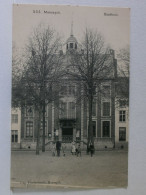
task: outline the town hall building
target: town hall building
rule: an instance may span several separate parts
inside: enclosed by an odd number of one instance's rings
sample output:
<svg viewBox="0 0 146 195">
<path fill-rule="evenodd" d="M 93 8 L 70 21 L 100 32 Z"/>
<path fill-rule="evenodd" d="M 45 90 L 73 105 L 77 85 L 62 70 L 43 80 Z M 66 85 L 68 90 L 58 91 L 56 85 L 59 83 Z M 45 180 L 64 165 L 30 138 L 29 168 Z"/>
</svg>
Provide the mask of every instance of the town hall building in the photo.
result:
<svg viewBox="0 0 146 195">
<path fill-rule="evenodd" d="M 61 91 L 59 93 L 59 106 L 57 107 L 55 102 L 50 103 L 46 108 L 45 123 L 46 146 L 47 148 L 52 141 L 60 140 L 61 142 L 70 143 L 73 141 L 77 142 L 81 142 L 83 147 L 86 145 L 88 136 L 88 122 L 89 124 L 88 107 L 87 102 L 81 99 L 80 102 L 77 97 L 77 94 L 82 92 L 80 87 L 81 83 L 75 82 L 67 77 L 64 81 L 61 87 Z M 116 107 L 116 86 L 118 81 L 117 68 L 117 60 L 115 59 L 115 55 L 114 50 L 110 50 L 109 54 L 112 60 L 113 72 L 113 77 L 100 81 L 101 89 L 107 94 L 103 97 L 102 93 L 98 93 L 94 99 L 93 103 L 92 118 L 93 133 L 94 139 L 95 149 L 102 149 L 118 147 L 125 147 L 128 142 L 128 106 Z M 13 135 L 14 129 L 12 128 L 12 144 L 12 148 L 16 146 L 14 143 L 19 141 L 19 148 L 33 149 L 36 147 L 37 131 L 36 133 L 37 125 L 35 115 L 35 111 L 32 105 L 22 109 L 21 108 L 21 112 L 15 114 L 15 118 L 17 114 L 20 116 L 21 122 L 21 126 L 20 130 L 15 129 L 19 135 L 20 138 L 15 140 Z M 64 65 L 68 63 L 70 53 L 68 52 L 71 50 L 80 50 L 78 42 L 72 32 L 70 36 L 66 42 L 66 52 L 61 51 L 61 55 L 63 55 L 64 61 Z M 40 135 L 42 139 L 42 124 Z M 14 118 L 14 113 L 12 113 L 12 119 Z M 12 120 L 13 124 L 14 120 Z"/>
</svg>

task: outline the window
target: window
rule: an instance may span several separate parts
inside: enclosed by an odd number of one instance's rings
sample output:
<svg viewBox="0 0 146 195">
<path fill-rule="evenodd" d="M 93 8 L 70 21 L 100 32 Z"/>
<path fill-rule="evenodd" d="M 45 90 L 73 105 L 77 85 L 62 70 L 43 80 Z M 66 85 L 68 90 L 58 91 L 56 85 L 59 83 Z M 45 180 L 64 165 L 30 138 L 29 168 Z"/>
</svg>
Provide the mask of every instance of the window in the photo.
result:
<svg viewBox="0 0 146 195">
<path fill-rule="evenodd" d="M 26 122 L 26 137 L 32 137 L 33 135 L 33 122 Z"/>
<path fill-rule="evenodd" d="M 12 123 L 18 123 L 18 114 L 12 114 Z"/>
<path fill-rule="evenodd" d="M 75 102 L 63 102 L 63 100 L 60 104 L 60 118 L 75 118 Z"/>
<path fill-rule="evenodd" d="M 64 85 L 61 87 L 60 94 L 63 95 L 75 95 L 75 86 L 73 85 Z"/>
<path fill-rule="evenodd" d="M 96 137 L 96 121 L 92 121 L 92 127 L 93 133 L 93 137 Z M 89 130 L 89 120 L 88 122 L 88 132 Z"/>
<path fill-rule="evenodd" d="M 45 120 L 45 136 L 47 136 L 47 122 Z M 43 136 L 43 121 L 41 121 L 41 132 Z"/>
<path fill-rule="evenodd" d="M 69 102 L 68 105 L 68 117 L 70 118 L 74 118 L 75 116 L 75 103 L 73 102 Z"/>
<path fill-rule="evenodd" d="M 103 102 L 103 116 L 110 116 L 110 102 Z"/>
<path fill-rule="evenodd" d="M 126 105 L 126 100 L 119 100 L 119 103 L 120 107 L 125 107 Z"/>
<path fill-rule="evenodd" d="M 126 141 L 126 127 L 119 127 L 119 141 Z"/>
<path fill-rule="evenodd" d="M 102 124 L 102 137 L 110 137 L 110 121 L 103 121 Z"/>
<path fill-rule="evenodd" d="M 110 98 L 110 86 L 108 85 L 103 85 L 102 88 L 102 94 L 103 98 Z"/>
<path fill-rule="evenodd" d="M 32 117 L 33 115 L 33 111 L 32 107 L 27 107 L 26 110 L 26 116 Z"/>
<path fill-rule="evenodd" d="M 93 137 L 96 137 L 96 121 L 92 121 L 93 131 Z"/>
<path fill-rule="evenodd" d="M 67 87 L 68 86 L 65 85 L 61 86 L 61 90 L 60 94 L 63 95 L 67 95 Z"/>
<path fill-rule="evenodd" d="M 119 121 L 121 122 L 125 122 L 126 120 L 126 111 L 119 111 Z"/>
<path fill-rule="evenodd" d="M 18 141 L 18 130 L 12 130 L 11 133 L 11 142 L 13 143 L 17 143 Z"/>
<path fill-rule="evenodd" d="M 67 103 L 65 102 L 61 102 L 61 109 L 60 107 L 61 111 L 61 118 L 67 118 Z"/>
<path fill-rule="evenodd" d="M 92 116 L 96 116 L 96 102 L 94 101 L 92 105 Z"/>
<path fill-rule="evenodd" d="M 73 48 L 73 43 L 70 43 L 70 48 Z"/>
<path fill-rule="evenodd" d="M 75 86 L 68 86 L 68 95 L 75 95 Z"/>
</svg>

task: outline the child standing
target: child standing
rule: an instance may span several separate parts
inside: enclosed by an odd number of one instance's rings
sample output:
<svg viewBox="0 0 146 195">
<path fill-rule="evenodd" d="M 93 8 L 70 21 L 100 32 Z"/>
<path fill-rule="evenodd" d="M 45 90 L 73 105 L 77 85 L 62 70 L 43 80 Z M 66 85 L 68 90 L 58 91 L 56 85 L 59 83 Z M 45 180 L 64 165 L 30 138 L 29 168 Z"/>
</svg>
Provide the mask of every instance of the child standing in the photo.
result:
<svg viewBox="0 0 146 195">
<path fill-rule="evenodd" d="M 64 143 L 62 144 L 62 148 L 63 156 L 67 155 L 66 154 L 65 152 L 66 150 L 66 144 Z"/>
<path fill-rule="evenodd" d="M 53 141 L 52 146 L 52 156 L 55 156 L 56 150 L 55 143 Z"/>
<path fill-rule="evenodd" d="M 81 158 L 81 148 L 79 143 L 77 150 L 76 149 L 77 158 L 78 156 L 79 154 Z"/>
</svg>

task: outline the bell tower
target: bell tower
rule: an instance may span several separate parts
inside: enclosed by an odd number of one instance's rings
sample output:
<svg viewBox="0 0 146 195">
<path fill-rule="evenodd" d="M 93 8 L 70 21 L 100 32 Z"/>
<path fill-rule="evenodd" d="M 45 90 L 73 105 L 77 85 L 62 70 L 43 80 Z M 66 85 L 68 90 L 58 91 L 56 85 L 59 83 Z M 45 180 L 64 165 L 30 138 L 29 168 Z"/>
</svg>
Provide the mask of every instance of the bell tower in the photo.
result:
<svg viewBox="0 0 146 195">
<path fill-rule="evenodd" d="M 70 36 L 67 40 L 66 43 L 66 51 L 70 51 L 74 49 L 75 50 L 77 50 L 77 47 L 78 43 L 76 39 L 73 34 L 73 21 L 71 24 L 71 31 Z"/>
</svg>

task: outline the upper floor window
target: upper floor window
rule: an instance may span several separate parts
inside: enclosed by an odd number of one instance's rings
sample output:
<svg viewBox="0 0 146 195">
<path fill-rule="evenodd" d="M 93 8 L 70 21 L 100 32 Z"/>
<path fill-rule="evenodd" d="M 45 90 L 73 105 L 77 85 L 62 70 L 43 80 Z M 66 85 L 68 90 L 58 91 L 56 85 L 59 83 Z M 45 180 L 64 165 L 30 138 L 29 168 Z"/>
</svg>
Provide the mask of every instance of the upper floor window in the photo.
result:
<svg viewBox="0 0 146 195">
<path fill-rule="evenodd" d="M 70 95 L 68 96 L 73 95 L 75 95 L 75 85 L 63 85 L 62 87 L 61 85 L 60 94 L 65 96 L 66 94 L 66 96 Z"/>
<path fill-rule="evenodd" d="M 18 123 L 18 114 L 12 114 L 12 123 Z"/>
<path fill-rule="evenodd" d="M 70 95 L 74 95 L 75 93 L 75 86 L 70 86 L 72 85 L 68 86 L 68 94 Z"/>
<path fill-rule="evenodd" d="M 126 105 L 126 100 L 119 100 L 119 106 L 121 107 L 125 107 Z"/>
<path fill-rule="evenodd" d="M 92 116 L 96 116 L 96 103 L 97 102 L 93 101 L 92 108 Z"/>
<path fill-rule="evenodd" d="M 29 121 L 30 122 L 26 122 L 26 137 L 32 137 L 33 135 L 33 122 Z"/>
<path fill-rule="evenodd" d="M 31 106 L 29 107 L 27 107 L 26 110 L 26 116 L 32 117 L 33 115 L 33 110 Z"/>
<path fill-rule="evenodd" d="M 68 117 L 70 118 L 74 118 L 75 116 L 75 102 L 68 102 Z"/>
<path fill-rule="evenodd" d="M 102 97 L 106 99 L 110 98 L 110 86 L 108 85 L 103 85 L 102 88 Z"/>
<path fill-rule="evenodd" d="M 60 110 L 61 118 L 66 118 L 67 116 L 67 102 L 65 102 L 61 101 L 60 106 Z"/>
<path fill-rule="evenodd" d="M 61 108 L 60 113 L 60 117 L 63 118 L 74 118 L 75 116 L 75 102 L 65 102 L 61 101 L 60 106 L 60 110 Z"/>
<path fill-rule="evenodd" d="M 119 121 L 121 122 L 125 122 L 126 120 L 126 111 L 119 111 Z"/>
<path fill-rule="evenodd" d="M 110 102 L 103 102 L 103 110 L 102 108 L 103 112 L 103 116 L 110 116 Z"/>
</svg>

